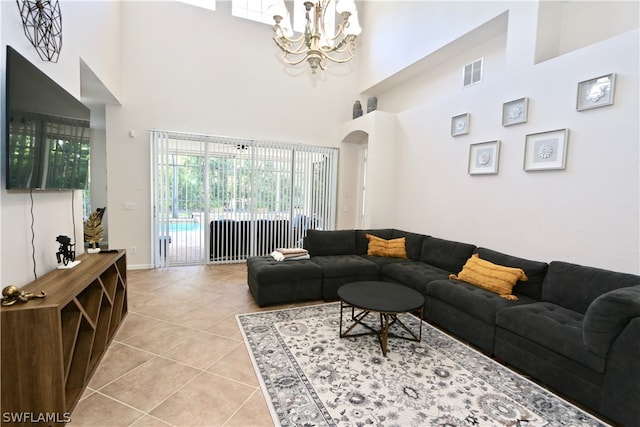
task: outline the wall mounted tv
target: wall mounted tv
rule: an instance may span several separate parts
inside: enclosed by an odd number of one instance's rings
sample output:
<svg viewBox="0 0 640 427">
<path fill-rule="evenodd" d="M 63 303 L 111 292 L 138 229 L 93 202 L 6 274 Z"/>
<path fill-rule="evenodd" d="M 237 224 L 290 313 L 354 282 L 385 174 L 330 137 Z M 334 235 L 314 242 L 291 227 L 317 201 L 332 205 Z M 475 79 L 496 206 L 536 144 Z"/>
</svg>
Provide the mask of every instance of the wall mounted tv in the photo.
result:
<svg viewBox="0 0 640 427">
<path fill-rule="evenodd" d="M 6 189 L 11 190 L 50 190 L 83 189 L 87 186 L 89 175 L 90 141 L 90 110 L 83 104 L 11 47 L 7 45 L 6 70 L 6 122 L 4 140 L 6 151 Z"/>
</svg>

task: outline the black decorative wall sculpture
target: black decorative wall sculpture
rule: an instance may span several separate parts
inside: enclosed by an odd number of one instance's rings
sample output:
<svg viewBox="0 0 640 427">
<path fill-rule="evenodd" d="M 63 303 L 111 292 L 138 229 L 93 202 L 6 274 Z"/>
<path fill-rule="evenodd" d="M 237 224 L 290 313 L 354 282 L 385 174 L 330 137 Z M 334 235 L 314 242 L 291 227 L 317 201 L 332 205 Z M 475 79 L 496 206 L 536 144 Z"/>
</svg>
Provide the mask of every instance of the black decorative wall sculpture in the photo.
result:
<svg viewBox="0 0 640 427">
<path fill-rule="evenodd" d="M 26 36 L 36 49 L 41 59 L 46 61 L 57 62 L 62 46 L 62 21 L 60 7 L 58 0 L 38 0 L 34 1 L 24 0 L 16 0 L 21 16 L 24 30 Z"/>
</svg>

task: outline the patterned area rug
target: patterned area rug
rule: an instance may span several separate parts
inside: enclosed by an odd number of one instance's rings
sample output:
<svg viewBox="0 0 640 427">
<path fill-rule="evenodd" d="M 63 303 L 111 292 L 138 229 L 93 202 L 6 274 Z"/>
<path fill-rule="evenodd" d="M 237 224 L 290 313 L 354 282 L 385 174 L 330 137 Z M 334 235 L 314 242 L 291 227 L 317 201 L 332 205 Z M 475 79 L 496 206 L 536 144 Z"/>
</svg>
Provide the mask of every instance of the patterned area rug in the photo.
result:
<svg viewBox="0 0 640 427">
<path fill-rule="evenodd" d="M 378 339 L 374 336 L 339 338 L 340 306 L 338 302 L 298 308 L 237 315 L 237 319 L 242 331 L 275 423 L 284 426 L 332 426 L 337 425 L 360 426 L 523 426 L 606 426 L 602 422 L 480 353 L 423 322 L 422 342 L 413 342 L 397 338 L 389 338 L 387 357 L 383 357 Z M 419 326 L 417 318 L 404 314 L 400 319 L 411 328 Z M 405 333 L 400 327 L 391 330 L 398 335 Z M 351 321 L 345 309 L 344 325 Z M 373 327 L 378 317 L 370 316 Z"/>
</svg>

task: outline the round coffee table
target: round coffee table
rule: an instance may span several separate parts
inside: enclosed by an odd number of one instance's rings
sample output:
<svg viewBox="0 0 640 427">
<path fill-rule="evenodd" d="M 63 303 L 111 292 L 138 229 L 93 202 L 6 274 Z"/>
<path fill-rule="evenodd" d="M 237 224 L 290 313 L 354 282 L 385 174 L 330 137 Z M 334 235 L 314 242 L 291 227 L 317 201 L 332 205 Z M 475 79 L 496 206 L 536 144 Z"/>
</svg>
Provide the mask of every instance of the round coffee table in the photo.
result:
<svg viewBox="0 0 640 427">
<path fill-rule="evenodd" d="M 423 309 L 425 300 L 422 294 L 408 287 L 393 283 L 374 281 L 362 281 L 343 285 L 337 291 L 341 301 L 340 318 L 340 338 L 367 335 L 377 335 L 381 344 L 383 355 L 387 356 L 387 342 L 389 336 L 418 342 L 421 340 Z M 419 314 L 420 325 L 418 335 L 399 319 L 398 315 L 403 313 L 414 313 Z M 380 327 L 377 329 L 362 321 L 371 313 L 378 313 L 380 317 Z M 353 323 L 343 332 L 342 328 L 343 320 L 343 312 L 344 308 L 351 308 L 351 319 Z M 409 333 L 410 337 L 399 335 L 389 334 L 390 325 L 397 323 Z M 371 332 L 350 333 L 356 325 L 362 325 Z"/>
</svg>

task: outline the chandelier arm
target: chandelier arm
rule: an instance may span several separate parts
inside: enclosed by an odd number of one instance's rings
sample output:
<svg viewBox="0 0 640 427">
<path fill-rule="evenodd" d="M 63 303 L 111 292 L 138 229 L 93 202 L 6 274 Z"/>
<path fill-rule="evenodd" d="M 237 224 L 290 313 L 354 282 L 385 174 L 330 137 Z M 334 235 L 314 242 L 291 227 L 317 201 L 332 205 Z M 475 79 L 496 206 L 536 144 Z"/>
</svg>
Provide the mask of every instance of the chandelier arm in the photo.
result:
<svg viewBox="0 0 640 427">
<path fill-rule="evenodd" d="M 276 34 L 276 36 L 273 37 L 275 38 L 284 39 L 290 42 L 295 43 L 300 41 L 304 39 L 304 34 L 302 34 L 296 38 L 289 38 L 285 36 L 281 26 L 277 24 L 273 26 L 273 29 Z M 277 35 L 278 34 L 283 34 L 281 35 Z"/>
<path fill-rule="evenodd" d="M 325 46 L 319 48 L 323 52 L 334 52 L 338 53 L 343 52 L 349 49 L 349 46 L 355 47 L 355 43 L 349 42 L 345 40 L 341 40 L 339 43 L 332 47 Z"/>
<path fill-rule="evenodd" d="M 288 58 L 288 54 L 285 52 L 284 51 L 281 57 L 284 62 L 289 65 L 297 65 L 301 63 L 307 59 L 307 56 L 304 56 L 299 59 L 293 60 L 292 60 Z"/>
<path fill-rule="evenodd" d="M 314 53 L 322 59 L 321 64 L 321 69 L 326 69 L 324 58 L 326 57 L 331 61 L 337 63 L 346 63 L 353 59 L 354 55 L 353 49 L 355 48 L 355 43 L 352 42 L 344 44 L 341 50 L 332 49 L 328 50 L 321 49 L 311 53 L 313 55 Z M 288 65 L 297 65 L 301 63 L 311 55 L 309 50 L 305 49 L 294 51 L 281 46 L 276 42 L 283 52 L 282 58 Z M 337 54 L 341 54 L 346 53 L 347 57 L 342 58 L 335 57 L 331 54 Z M 296 60 L 289 60 L 288 55 L 295 56 L 301 56 L 301 58 Z"/>
<path fill-rule="evenodd" d="M 351 48 L 345 48 L 343 49 L 338 51 L 334 50 L 323 50 L 321 51 L 321 55 L 329 57 L 333 62 L 338 62 L 333 59 L 334 58 L 346 57 L 353 58 L 354 54 Z"/>
<path fill-rule="evenodd" d="M 284 52 L 291 55 L 306 55 L 309 50 L 306 45 L 304 40 L 297 40 L 298 44 L 297 46 L 292 46 L 296 43 L 290 41 L 286 39 L 282 40 L 281 38 L 274 37 L 273 39 L 277 46 Z"/>
<path fill-rule="evenodd" d="M 281 49 L 282 55 L 282 60 L 286 63 L 290 65 L 297 65 L 304 61 L 308 56 L 308 50 L 304 46 L 304 40 L 301 44 L 301 46 L 297 46 L 295 50 L 293 50 L 286 45 L 289 43 L 284 43 L 279 39 L 274 37 L 274 40 L 277 46 Z M 289 59 L 289 56 L 296 57 L 301 57 L 298 59 Z"/>
<path fill-rule="evenodd" d="M 348 56 L 344 58 L 334 58 L 329 54 L 333 52 L 325 52 L 324 56 L 330 60 L 331 61 L 337 63 L 344 63 L 348 62 L 353 59 L 354 55 L 354 54 L 350 48 L 348 51 Z"/>
<path fill-rule="evenodd" d="M 353 55 L 352 50 L 356 49 L 355 41 L 355 37 L 348 36 L 343 39 L 336 45 L 330 48 L 321 48 L 322 52 L 327 53 L 341 53 L 349 51 L 352 57 Z"/>
<path fill-rule="evenodd" d="M 334 41 L 341 37 L 346 38 L 350 36 L 345 33 L 345 31 L 349 25 L 348 18 L 349 14 L 348 13 L 347 18 L 343 18 L 343 22 L 338 25 L 335 35 L 332 37 L 327 37 L 327 40 Z"/>
</svg>

